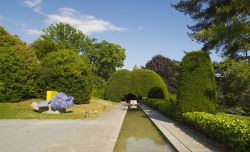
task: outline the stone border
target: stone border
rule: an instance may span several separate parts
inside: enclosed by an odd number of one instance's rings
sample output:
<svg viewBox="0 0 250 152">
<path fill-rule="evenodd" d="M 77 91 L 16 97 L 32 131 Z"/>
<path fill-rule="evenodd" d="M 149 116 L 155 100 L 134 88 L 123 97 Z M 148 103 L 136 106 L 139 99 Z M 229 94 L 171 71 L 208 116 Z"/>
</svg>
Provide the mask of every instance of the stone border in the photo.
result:
<svg viewBox="0 0 250 152">
<path fill-rule="evenodd" d="M 141 109 L 143 110 L 150 119 L 162 133 L 167 139 L 170 143 L 173 149 L 178 152 L 219 152 L 219 150 L 214 146 L 206 140 L 206 138 L 197 134 L 196 134 L 191 130 L 186 127 L 182 126 L 179 125 L 165 116 L 158 112 L 143 104 L 140 104 Z"/>
<path fill-rule="evenodd" d="M 107 142 L 106 142 L 104 147 L 102 151 L 105 152 L 113 152 L 114 148 L 120 132 L 124 119 L 128 109 L 128 106 L 126 104 L 122 104 L 121 110 L 125 110 L 124 111 L 121 115 L 120 119 L 118 121 L 117 119 L 117 124 L 114 126 L 112 130 L 113 130 L 109 137 L 108 136 Z"/>
</svg>

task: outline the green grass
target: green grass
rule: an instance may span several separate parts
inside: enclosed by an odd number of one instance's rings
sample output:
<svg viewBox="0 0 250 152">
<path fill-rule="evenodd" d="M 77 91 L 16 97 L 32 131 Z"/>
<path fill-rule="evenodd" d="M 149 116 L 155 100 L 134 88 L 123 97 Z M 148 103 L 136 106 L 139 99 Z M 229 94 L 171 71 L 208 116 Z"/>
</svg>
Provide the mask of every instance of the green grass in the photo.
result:
<svg viewBox="0 0 250 152">
<path fill-rule="evenodd" d="M 250 120 L 250 116 L 245 116 L 233 114 L 230 114 L 221 112 L 216 115 L 221 115 L 234 118 L 241 119 L 245 119 Z"/>
<path fill-rule="evenodd" d="M 75 105 L 74 107 L 70 108 L 67 109 L 67 113 L 57 114 L 45 114 L 36 112 L 32 110 L 31 106 L 32 102 L 39 102 L 42 100 L 40 99 L 31 99 L 19 102 L 20 103 L 0 103 L 0 119 L 84 119 L 83 116 L 84 112 L 88 111 L 89 113 L 89 118 L 87 119 L 94 119 L 98 117 L 105 111 L 111 108 L 112 107 L 112 103 L 108 101 L 100 99 L 94 98 L 92 98 L 89 104 L 87 104 Z M 94 112 L 97 110 L 97 113 Z"/>
</svg>

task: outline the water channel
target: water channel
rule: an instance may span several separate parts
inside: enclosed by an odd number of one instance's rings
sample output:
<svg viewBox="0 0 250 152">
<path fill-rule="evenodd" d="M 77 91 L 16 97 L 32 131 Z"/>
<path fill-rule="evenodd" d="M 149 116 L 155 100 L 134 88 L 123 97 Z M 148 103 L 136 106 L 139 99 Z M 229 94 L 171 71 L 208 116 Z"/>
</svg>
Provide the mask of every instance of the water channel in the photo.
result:
<svg viewBox="0 0 250 152">
<path fill-rule="evenodd" d="M 114 152 L 172 152 L 174 151 L 169 144 L 166 139 L 162 134 L 150 120 L 147 116 L 143 111 L 139 110 L 140 111 L 128 111 L 123 122 L 123 124 L 119 134 L 119 136 L 114 149 Z"/>
</svg>

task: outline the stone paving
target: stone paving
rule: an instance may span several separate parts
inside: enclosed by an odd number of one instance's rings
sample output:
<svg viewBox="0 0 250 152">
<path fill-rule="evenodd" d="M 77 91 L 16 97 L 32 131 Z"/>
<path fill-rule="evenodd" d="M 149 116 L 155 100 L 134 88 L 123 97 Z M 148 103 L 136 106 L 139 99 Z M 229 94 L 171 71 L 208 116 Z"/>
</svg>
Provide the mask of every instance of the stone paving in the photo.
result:
<svg viewBox="0 0 250 152">
<path fill-rule="evenodd" d="M 178 125 L 178 124 L 173 121 L 172 121 L 163 115 L 147 106 L 143 104 L 139 105 L 143 110 L 169 141 L 175 149 L 176 151 L 183 152 L 219 152 L 220 150 L 207 139 L 203 136 L 186 127 Z"/>
<path fill-rule="evenodd" d="M 114 147 L 127 110 L 127 105 L 119 104 L 114 106 L 111 110 L 106 112 L 100 117 L 95 120 L 0 120 L 0 151 L 3 152 L 112 152 Z"/>
</svg>

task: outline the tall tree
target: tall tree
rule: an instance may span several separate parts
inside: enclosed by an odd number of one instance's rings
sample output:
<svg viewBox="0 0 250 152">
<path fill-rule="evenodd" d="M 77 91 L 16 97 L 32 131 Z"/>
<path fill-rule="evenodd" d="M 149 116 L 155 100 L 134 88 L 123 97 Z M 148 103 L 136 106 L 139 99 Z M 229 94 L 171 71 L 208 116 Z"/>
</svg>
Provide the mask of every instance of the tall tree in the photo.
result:
<svg viewBox="0 0 250 152">
<path fill-rule="evenodd" d="M 210 50 L 216 50 L 217 52 L 221 51 L 223 55 L 228 56 L 231 58 L 248 58 L 250 57 L 248 53 L 250 49 L 250 36 L 249 38 L 250 30 L 250 1 L 248 0 L 182 0 L 178 3 L 171 6 L 175 7 L 179 11 L 184 13 L 186 15 L 188 14 L 196 23 L 193 25 L 188 27 L 192 32 L 188 33 L 191 38 L 196 40 L 201 43 L 203 43 L 203 50 L 209 51 Z"/>
<path fill-rule="evenodd" d="M 58 24 L 53 24 L 43 30 L 43 32 L 39 39 L 33 42 L 33 47 L 35 48 L 39 58 L 43 58 L 47 53 L 58 50 L 62 49 L 66 49 L 77 50 L 87 54 L 92 50 L 92 45 L 94 41 L 95 43 L 95 39 L 92 39 L 83 34 L 83 33 L 72 26 L 68 24 L 62 23 L 56 23 Z"/>
<path fill-rule="evenodd" d="M 148 69 L 152 70 L 160 75 L 167 85 L 170 92 L 172 93 L 176 93 L 177 85 L 178 83 L 177 78 L 178 74 L 177 69 L 178 69 L 178 65 L 176 61 L 173 61 L 168 58 L 165 57 L 161 55 L 156 55 L 149 61 L 148 61 L 145 66 L 147 70 Z"/>
<path fill-rule="evenodd" d="M 216 78 L 219 97 L 218 96 L 219 101 L 227 107 L 241 107 L 244 111 L 250 113 L 250 64 L 244 61 L 238 61 L 227 59 L 226 61 L 220 62 L 215 63 Z"/>
<path fill-rule="evenodd" d="M 94 46 L 94 50 L 93 50 L 91 55 L 90 56 L 90 60 L 94 67 L 94 74 L 99 77 L 104 78 L 102 79 L 106 80 L 115 72 L 117 68 L 120 68 L 124 66 L 123 61 L 124 61 L 126 56 L 125 53 L 125 49 L 120 46 L 120 45 L 107 42 L 108 41 L 102 41 L 99 43 L 95 43 Z"/>
</svg>

